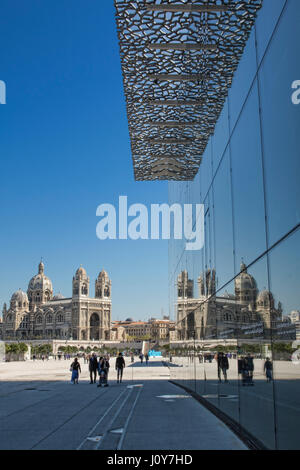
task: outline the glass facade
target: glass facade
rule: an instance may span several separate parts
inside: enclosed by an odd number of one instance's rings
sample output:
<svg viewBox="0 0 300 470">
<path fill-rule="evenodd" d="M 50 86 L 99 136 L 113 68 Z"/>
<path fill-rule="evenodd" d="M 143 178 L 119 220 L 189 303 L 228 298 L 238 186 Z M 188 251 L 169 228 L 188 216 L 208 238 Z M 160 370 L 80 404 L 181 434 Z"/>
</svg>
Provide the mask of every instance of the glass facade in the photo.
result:
<svg viewBox="0 0 300 470">
<path fill-rule="evenodd" d="M 173 365 L 170 369 L 173 381 L 187 387 L 230 418 L 268 449 L 299 449 L 300 399 L 300 337 L 297 323 L 293 323 L 291 313 L 300 310 L 300 156 L 298 140 L 300 133 L 300 106 L 292 103 L 293 82 L 300 79 L 300 44 L 298 37 L 300 18 L 300 0 L 264 0 L 235 76 L 226 102 L 214 133 L 208 144 L 197 176 L 190 182 L 169 182 L 169 205 L 176 202 L 204 204 L 205 245 L 201 251 L 186 251 L 184 241 L 174 240 L 169 241 L 169 286 L 170 314 L 176 321 L 177 340 L 170 344 Z"/>
</svg>

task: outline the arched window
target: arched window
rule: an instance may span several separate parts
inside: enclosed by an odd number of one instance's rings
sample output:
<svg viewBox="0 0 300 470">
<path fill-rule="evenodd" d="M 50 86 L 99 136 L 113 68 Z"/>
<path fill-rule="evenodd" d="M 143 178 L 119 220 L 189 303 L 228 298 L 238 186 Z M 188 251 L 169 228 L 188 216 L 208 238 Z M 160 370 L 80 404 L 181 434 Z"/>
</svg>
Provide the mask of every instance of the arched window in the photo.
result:
<svg viewBox="0 0 300 470">
<path fill-rule="evenodd" d="M 78 295 L 79 293 L 79 288 L 78 283 L 75 283 L 73 286 L 73 295 Z"/>
<path fill-rule="evenodd" d="M 46 317 L 46 323 L 48 323 L 48 324 L 52 323 L 53 319 L 51 314 L 48 314 Z"/>
<path fill-rule="evenodd" d="M 38 324 L 42 324 L 43 323 L 43 319 L 41 315 L 39 315 L 36 319 L 36 323 Z"/>
<path fill-rule="evenodd" d="M 97 290 L 96 296 L 100 298 L 102 297 L 102 290 L 103 289 L 99 288 Z"/>
<path fill-rule="evenodd" d="M 88 291 L 86 283 L 85 285 L 84 283 L 81 289 L 81 293 L 84 295 L 87 295 Z"/>
<path fill-rule="evenodd" d="M 57 318 L 57 322 L 60 323 L 64 323 L 64 315 L 62 314 L 58 314 Z"/>
</svg>

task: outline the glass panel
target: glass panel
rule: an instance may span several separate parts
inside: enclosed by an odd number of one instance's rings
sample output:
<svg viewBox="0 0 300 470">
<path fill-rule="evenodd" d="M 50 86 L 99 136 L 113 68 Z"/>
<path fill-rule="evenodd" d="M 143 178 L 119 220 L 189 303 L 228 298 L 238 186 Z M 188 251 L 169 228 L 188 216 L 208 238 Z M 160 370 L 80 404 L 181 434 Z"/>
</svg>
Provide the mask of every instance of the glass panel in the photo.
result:
<svg viewBox="0 0 300 470">
<path fill-rule="evenodd" d="M 220 115 L 216 125 L 214 134 L 212 137 L 213 161 L 213 172 L 215 172 L 222 157 L 228 143 L 229 137 L 229 131 L 228 108 L 228 100 L 225 101 L 224 107 Z"/>
<path fill-rule="evenodd" d="M 210 139 L 206 148 L 199 171 L 200 175 L 201 188 L 201 199 L 202 201 L 205 197 L 211 184 L 212 176 L 212 146 L 211 141 Z"/>
<path fill-rule="evenodd" d="M 300 79 L 300 61 L 294 59 L 300 57 L 300 42 L 295 40 L 298 35 L 300 19 L 300 2 L 290 1 L 287 5 L 267 55 L 264 60 L 259 75 L 262 113 L 264 157 L 269 235 L 270 246 L 300 222 L 300 191 L 299 178 L 300 170 L 299 147 L 300 110 L 300 105 L 293 104 L 291 98 L 293 91 L 291 87 L 294 80 Z M 280 56 L 280 66 L 273 69 L 278 60 Z"/>
<path fill-rule="evenodd" d="M 242 265 L 240 274 L 236 281 L 236 303 L 238 314 L 240 318 L 240 327 L 237 334 L 239 346 L 238 367 L 240 382 L 240 424 L 267 447 L 271 449 L 275 449 L 275 432 L 274 399 L 273 388 L 265 381 L 264 372 L 264 362 L 267 350 L 272 348 L 270 328 L 270 306 L 264 299 L 269 298 L 268 289 L 267 258 L 265 257 L 247 270 Z"/>
<path fill-rule="evenodd" d="M 276 321 L 275 315 L 273 327 L 273 360 L 275 405 L 277 430 L 277 449 L 299 449 L 300 398 L 299 392 L 300 388 L 300 301 L 299 285 L 300 273 L 300 257 L 299 253 L 300 239 L 300 232 L 299 230 L 276 247 L 270 254 L 270 273 L 272 297 L 275 312 L 279 320 L 282 314 L 282 322 Z M 268 383 L 268 387 L 272 388 L 272 383 Z M 298 341 L 295 340 L 298 333 Z"/>
<path fill-rule="evenodd" d="M 231 140 L 233 195 L 234 216 L 235 248 L 236 259 L 239 263 L 241 259 L 245 259 L 246 264 L 250 264 L 257 257 L 266 250 L 265 219 L 262 167 L 260 135 L 260 129 L 258 108 L 257 82 L 255 82 L 241 116 L 236 127 Z"/>
<path fill-rule="evenodd" d="M 255 32 L 253 28 L 243 55 L 234 76 L 232 87 L 229 92 L 230 127 L 230 133 L 233 130 L 250 88 L 252 82 L 255 76 L 257 68 L 255 42 Z"/>
<path fill-rule="evenodd" d="M 214 230 L 215 262 L 209 267 L 217 269 L 217 288 L 219 288 L 234 277 L 233 248 L 233 235 L 232 212 L 231 186 L 230 171 L 230 164 L 229 153 L 227 150 L 226 152 L 215 177 L 213 185 L 214 207 L 214 219 Z"/>
<path fill-rule="evenodd" d="M 217 341 L 215 345 L 209 346 L 214 349 L 215 361 L 215 375 L 217 372 L 217 393 L 218 407 L 225 413 L 238 422 L 239 420 L 239 387 L 237 365 L 237 349 L 236 332 L 237 320 L 235 290 L 234 282 L 232 281 L 225 288 L 218 292 L 215 300 L 216 312 L 216 317 Z"/>
<path fill-rule="evenodd" d="M 266 48 L 270 40 L 277 22 L 284 6 L 287 0 L 264 0 L 262 8 L 259 12 L 256 22 L 257 38 L 257 44 L 259 63 L 265 53 Z"/>
</svg>

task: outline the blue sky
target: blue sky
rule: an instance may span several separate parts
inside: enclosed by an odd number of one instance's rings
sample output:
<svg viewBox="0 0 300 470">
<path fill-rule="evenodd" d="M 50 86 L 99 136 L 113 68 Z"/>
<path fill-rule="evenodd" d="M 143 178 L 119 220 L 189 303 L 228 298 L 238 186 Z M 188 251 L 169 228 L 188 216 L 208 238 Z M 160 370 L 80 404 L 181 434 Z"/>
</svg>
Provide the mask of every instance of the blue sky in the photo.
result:
<svg viewBox="0 0 300 470">
<path fill-rule="evenodd" d="M 25 290 L 42 256 L 46 266 L 46 273 L 53 281 L 54 291 L 70 296 L 73 275 L 80 264 L 86 268 L 91 280 L 91 294 L 94 294 L 94 281 L 103 267 L 112 279 L 113 319 L 158 317 L 168 312 L 168 241 L 101 241 L 96 238 L 96 207 L 103 202 L 117 205 L 119 195 L 127 195 L 129 204 L 138 202 L 146 204 L 168 201 L 168 182 L 134 182 L 114 12 L 113 0 L 91 0 L 84 2 L 77 0 L 2 0 L 0 13 L 0 79 L 7 83 L 7 105 L 0 107 L 0 214 L 1 218 L 0 243 L 0 305 L 9 301 L 12 293 L 20 287 Z M 299 25 L 300 9 L 290 2 L 262 66 L 261 79 L 265 154 L 266 192 L 270 241 L 275 242 L 299 221 L 299 107 L 291 104 L 291 84 L 299 75 L 299 44 L 292 38 Z M 260 140 L 258 118 L 251 107 L 255 102 L 251 101 L 245 108 L 236 131 L 232 143 L 236 197 L 236 253 L 238 265 L 242 256 L 248 264 L 263 250 L 264 237 L 262 219 L 262 184 L 257 178 L 261 178 L 258 147 Z M 300 236 L 296 234 L 270 255 L 271 287 L 277 299 L 283 302 L 286 313 L 295 308 L 300 308 L 298 290 L 300 258 L 295 246 Z M 254 75 L 256 58 L 252 33 L 230 91 L 230 110 L 232 122 L 236 119 Z M 261 58 L 285 0 L 267 0 L 257 20 L 258 51 Z M 223 172 L 228 171 L 226 159 L 219 173 L 220 181 L 214 198 L 220 201 L 217 224 L 220 244 L 231 237 L 228 223 L 229 191 Z M 226 132 L 221 115 L 213 141 L 216 166 L 222 154 Z M 217 262 L 218 277 L 220 282 L 231 277 L 227 254 L 221 250 Z M 253 270 L 261 290 L 267 286 L 265 264 L 260 262 Z M 210 161 L 204 156 L 199 175 L 203 187 L 210 183 Z M 186 265 L 195 279 L 201 273 L 200 252 L 193 260 L 193 269 Z M 278 50 L 282 62 L 277 68 Z M 253 137 L 245 146 L 249 134 Z"/>
<path fill-rule="evenodd" d="M 113 2 L 106 0 L 90 0 L 86 3 L 78 0 L 43 1 L 33 0 L 2 0 L 1 5 L 0 28 L 1 60 L 0 77 L 7 84 L 7 105 L 0 107 L 1 202 L 0 303 L 8 302 L 12 293 L 19 287 L 26 291 L 29 280 L 37 271 L 37 266 L 42 255 L 46 268 L 46 273 L 52 280 L 55 292 L 61 291 L 65 296 L 71 295 L 72 276 L 80 263 L 86 268 L 91 280 L 93 295 L 95 278 L 103 267 L 107 270 L 112 280 L 113 319 L 131 317 L 142 319 L 168 313 L 168 253 L 166 241 L 101 241 L 96 238 L 96 207 L 102 203 L 116 204 L 119 195 L 128 195 L 128 204 L 138 202 L 144 203 L 167 202 L 167 182 L 135 182 L 133 174 Z"/>
</svg>

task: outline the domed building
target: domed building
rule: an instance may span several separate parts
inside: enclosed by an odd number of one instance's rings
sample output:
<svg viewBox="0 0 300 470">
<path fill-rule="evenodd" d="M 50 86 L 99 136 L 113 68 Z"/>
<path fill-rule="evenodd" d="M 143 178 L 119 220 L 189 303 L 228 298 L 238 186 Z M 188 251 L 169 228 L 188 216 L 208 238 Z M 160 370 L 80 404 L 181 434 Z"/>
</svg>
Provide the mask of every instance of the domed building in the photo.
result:
<svg viewBox="0 0 300 470">
<path fill-rule="evenodd" d="M 199 298 L 182 297 L 183 287 L 182 279 L 188 279 L 188 273 L 185 271 L 178 276 L 177 321 L 177 340 L 214 338 L 250 338 L 254 335 L 260 334 L 266 337 L 272 332 L 273 336 L 278 331 L 281 335 L 285 325 L 283 320 L 281 302 L 276 308 L 273 294 L 265 289 L 259 293 L 256 281 L 248 272 L 246 265 L 242 262 L 239 275 L 234 280 L 235 293 L 217 294 L 217 280 L 215 270 L 208 270 L 198 278 Z M 194 282 L 189 279 L 190 285 Z"/>
<path fill-rule="evenodd" d="M 38 268 L 38 273 L 29 281 L 27 293 L 19 289 L 12 295 L 9 310 L 4 303 L 3 311 L 2 332 L 3 339 L 27 338 L 34 339 L 58 339 L 91 340 L 109 340 L 111 327 L 111 282 L 106 271 L 102 270 L 96 280 L 95 298 L 90 298 L 90 281 L 85 269 L 81 266 L 77 269 L 72 282 L 72 297 L 66 298 L 60 293 L 53 296 L 53 288 L 52 281 L 46 276 L 44 263 L 40 261 Z"/>
<path fill-rule="evenodd" d="M 29 305 L 29 302 L 27 294 L 20 289 L 14 293 L 11 298 L 10 303 L 10 308 L 12 309 L 19 310 L 28 309 Z"/>
<path fill-rule="evenodd" d="M 44 274 L 44 265 L 42 261 L 41 261 L 38 268 L 38 273 L 30 280 L 27 291 L 28 297 L 30 304 L 30 308 L 33 308 L 34 306 L 38 306 L 51 300 L 53 295 L 53 289 L 51 280 Z"/>
<path fill-rule="evenodd" d="M 243 261 L 240 267 L 240 272 L 239 276 L 235 280 L 235 297 L 236 301 L 242 304 L 254 306 L 255 304 L 258 292 L 257 285 L 255 279 L 247 272 L 247 268 Z"/>
</svg>

